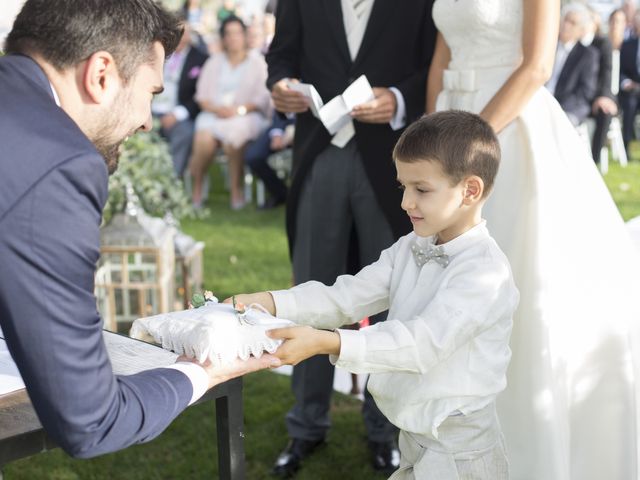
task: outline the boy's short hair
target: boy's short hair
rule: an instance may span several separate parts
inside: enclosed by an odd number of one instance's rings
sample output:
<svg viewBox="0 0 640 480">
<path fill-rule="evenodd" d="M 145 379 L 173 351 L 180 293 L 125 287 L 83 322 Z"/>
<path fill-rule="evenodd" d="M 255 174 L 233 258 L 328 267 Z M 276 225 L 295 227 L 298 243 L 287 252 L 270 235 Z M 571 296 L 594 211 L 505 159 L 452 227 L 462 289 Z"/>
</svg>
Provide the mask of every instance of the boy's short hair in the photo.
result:
<svg viewBox="0 0 640 480">
<path fill-rule="evenodd" d="M 500 149 L 499 142 L 491 126 L 478 115 L 458 110 L 448 110 L 424 116 L 407 127 L 399 139 L 393 151 L 393 160 L 408 163 L 420 161 L 433 161 L 440 164 L 444 172 L 450 179 L 452 185 L 458 184 L 465 176 L 472 175 L 480 177 L 484 183 L 484 198 L 491 191 L 500 162 Z"/>
</svg>

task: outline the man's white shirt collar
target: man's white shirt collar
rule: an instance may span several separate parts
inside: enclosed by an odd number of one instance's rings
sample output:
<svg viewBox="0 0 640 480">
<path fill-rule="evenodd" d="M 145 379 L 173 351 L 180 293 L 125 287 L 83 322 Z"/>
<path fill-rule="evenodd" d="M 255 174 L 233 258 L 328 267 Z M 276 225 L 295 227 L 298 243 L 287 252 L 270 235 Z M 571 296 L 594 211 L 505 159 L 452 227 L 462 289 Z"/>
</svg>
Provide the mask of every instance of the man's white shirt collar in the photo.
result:
<svg viewBox="0 0 640 480">
<path fill-rule="evenodd" d="M 56 90 L 51 82 L 49 82 L 50 84 L 51 90 L 56 104 L 60 107 L 61 105 L 59 97 Z"/>
</svg>

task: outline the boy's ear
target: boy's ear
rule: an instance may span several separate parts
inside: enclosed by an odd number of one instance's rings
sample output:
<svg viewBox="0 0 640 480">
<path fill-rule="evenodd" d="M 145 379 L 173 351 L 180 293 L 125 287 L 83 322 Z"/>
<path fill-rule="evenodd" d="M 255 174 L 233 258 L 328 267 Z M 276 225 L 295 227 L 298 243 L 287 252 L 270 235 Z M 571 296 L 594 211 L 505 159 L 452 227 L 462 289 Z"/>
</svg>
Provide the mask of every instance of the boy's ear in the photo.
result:
<svg viewBox="0 0 640 480">
<path fill-rule="evenodd" d="M 482 199 L 483 194 L 484 190 L 484 183 L 482 179 L 475 175 L 473 175 L 468 177 L 463 180 L 464 190 L 463 203 L 466 205 L 470 205 Z"/>
</svg>

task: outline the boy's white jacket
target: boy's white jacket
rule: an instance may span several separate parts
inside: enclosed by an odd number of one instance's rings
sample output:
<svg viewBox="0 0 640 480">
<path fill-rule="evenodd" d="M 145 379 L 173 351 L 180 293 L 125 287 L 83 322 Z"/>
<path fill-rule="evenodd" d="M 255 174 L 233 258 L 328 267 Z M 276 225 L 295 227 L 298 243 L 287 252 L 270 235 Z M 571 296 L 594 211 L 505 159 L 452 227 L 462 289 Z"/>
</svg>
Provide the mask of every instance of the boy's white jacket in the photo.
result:
<svg viewBox="0 0 640 480">
<path fill-rule="evenodd" d="M 511 355 L 509 344 L 513 316 L 519 297 L 507 259 L 490 235 L 484 221 L 442 246 L 451 263 L 445 268 L 432 261 L 418 268 L 411 250 L 411 244 L 425 245 L 434 241 L 433 237 L 421 238 L 410 232 L 382 253 L 378 261 L 366 267 L 354 276 L 342 275 L 332 287 L 311 281 L 286 290 L 272 292 L 278 316 L 302 324 L 325 329 L 334 329 L 388 309 L 388 320 L 360 330 L 338 330 L 341 338 L 340 356 L 331 359 L 338 366 L 355 373 L 371 373 L 368 386 L 378 406 L 391 422 L 406 431 L 437 437 L 437 427 L 450 414 L 476 411 L 491 403 L 506 386 L 506 371 Z"/>
</svg>

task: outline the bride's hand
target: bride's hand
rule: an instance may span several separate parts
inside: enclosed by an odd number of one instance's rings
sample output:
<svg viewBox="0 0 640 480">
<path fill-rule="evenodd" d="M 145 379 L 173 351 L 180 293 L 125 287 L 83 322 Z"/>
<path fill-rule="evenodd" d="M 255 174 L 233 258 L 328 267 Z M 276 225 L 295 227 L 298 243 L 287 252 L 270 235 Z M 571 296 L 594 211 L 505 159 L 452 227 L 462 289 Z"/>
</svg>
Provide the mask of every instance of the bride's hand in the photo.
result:
<svg viewBox="0 0 640 480">
<path fill-rule="evenodd" d="M 247 294 L 241 294 L 235 295 L 224 300 L 223 303 L 230 304 L 237 308 L 240 307 L 247 307 L 255 303 L 260 305 L 266 309 L 271 315 L 276 316 L 276 311 L 275 304 L 272 295 L 268 292 L 257 292 L 259 293 Z"/>
</svg>

